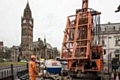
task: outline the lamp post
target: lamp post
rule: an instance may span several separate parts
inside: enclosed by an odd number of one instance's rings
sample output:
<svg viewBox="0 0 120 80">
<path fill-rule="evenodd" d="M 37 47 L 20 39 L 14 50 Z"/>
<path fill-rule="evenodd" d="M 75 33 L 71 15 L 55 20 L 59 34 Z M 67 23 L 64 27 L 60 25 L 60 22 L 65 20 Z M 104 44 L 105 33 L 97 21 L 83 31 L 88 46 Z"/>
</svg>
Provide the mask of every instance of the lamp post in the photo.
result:
<svg viewBox="0 0 120 80">
<path fill-rule="evenodd" d="M 110 37 L 108 35 L 108 68 L 109 80 L 110 80 L 111 75 L 110 72 L 110 67 L 111 57 L 111 53 L 109 51 L 109 41 Z"/>
<path fill-rule="evenodd" d="M 45 66 L 46 54 L 46 38 L 44 37 L 43 47 L 44 49 L 44 66 Z M 43 79 L 45 80 L 44 69 L 43 70 Z"/>
<path fill-rule="evenodd" d="M 46 38 L 44 38 L 44 44 L 43 42 L 44 48 L 44 62 L 46 59 Z"/>
<path fill-rule="evenodd" d="M 38 60 L 40 60 L 41 56 L 41 50 L 40 52 L 41 48 L 41 43 L 42 43 L 39 37 L 38 40 L 39 43 L 38 46 L 39 47 L 38 50 L 38 55 L 37 53 L 38 57 Z"/>
</svg>

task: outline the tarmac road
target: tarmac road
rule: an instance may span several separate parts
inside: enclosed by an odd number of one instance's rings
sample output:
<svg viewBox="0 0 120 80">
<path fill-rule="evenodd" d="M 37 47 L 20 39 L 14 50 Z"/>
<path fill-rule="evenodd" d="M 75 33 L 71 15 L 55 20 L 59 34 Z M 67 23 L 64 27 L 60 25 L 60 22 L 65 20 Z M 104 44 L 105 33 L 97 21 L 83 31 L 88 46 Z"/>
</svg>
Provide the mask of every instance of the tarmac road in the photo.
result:
<svg viewBox="0 0 120 80">
<path fill-rule="evenodd" d="M 108 77 L 110 76 L 106 75 L 104 76 L 104 80 L 108 80 Z M 71 79 L 74 80 L 92 80 L 90 79 Z M 39 76 L 36 80 L 45 80 L 43 79 L 41 78 L 43 77 L 40 78 Z M 45 79 L 46 80 L 53 80 L 51 79 Z M 63 79 L 66 80 L 72 80 L 70 79 Z"/>
</svg>

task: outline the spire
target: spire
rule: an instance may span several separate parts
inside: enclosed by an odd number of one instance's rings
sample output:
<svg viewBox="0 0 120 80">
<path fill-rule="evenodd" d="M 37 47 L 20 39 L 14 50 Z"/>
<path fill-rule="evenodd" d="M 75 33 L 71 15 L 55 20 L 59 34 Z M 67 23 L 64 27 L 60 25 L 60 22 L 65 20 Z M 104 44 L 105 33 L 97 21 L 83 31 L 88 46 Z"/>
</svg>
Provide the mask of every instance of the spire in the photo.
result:
<svg viewBox="0 0 120 80">
<path fill-rule="evenodd" d="M 46 47 L 46 37 L 44 35 L 44 43 L 45 45 L 44 46 Z"/>
<path fill-rule="evenodd" d="M 46 37 L 44 35 L 44 41 L 46 44 Z"/>
<path fill-rule="evenodd" d="M 29 4 L 28 0 L 25 8 L 24 11 L 24 17 L 31 18 L 32 18 L 31 10 Z"/>
<path fill-rule="evenodd" d="M 29 2 L 28 1 L 25 9 L 30 10 L 31 11 L 29 6 Z"/>
</svg>

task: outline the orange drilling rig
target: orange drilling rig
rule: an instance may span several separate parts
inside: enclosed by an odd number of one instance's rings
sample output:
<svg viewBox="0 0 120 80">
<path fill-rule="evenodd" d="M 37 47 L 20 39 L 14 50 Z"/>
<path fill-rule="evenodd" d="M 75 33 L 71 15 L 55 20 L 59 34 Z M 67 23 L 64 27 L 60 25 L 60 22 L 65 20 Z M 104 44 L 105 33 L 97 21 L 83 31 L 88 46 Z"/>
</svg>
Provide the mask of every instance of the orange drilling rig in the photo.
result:
<svg viewBox="0 0 120 80">
<path fill-rule="evenodd" d="M 96 79 L 99 80 L 100 76 L 101 76 L 102 72 L 101 72 L 103 68 L 103 51 L 102 47 L 99 43 L 95 43 L 95 39 L 99 41 L 99 37 L 95 37 L 100 35 L 95 35 L 94 32 L 99 31 L 98 27 L 98 23 L 97 25 L 95 25 L 99 20 L 96 18 L 95 20 L 94 17 L 99 15 L 99 17 L 101 13 L 92 9 L 88 8 L 88 0 L 82 0 L 82 9 L 77 9 L 75 15 L 71 15 L 67 17 L 67 21 L 66 26 L 64 33 L 64 37 L 62 45 L 62 47 L 60 55 L 60 59 L 68 62 L 67 67 L 68 70 L 65 72 L 69 73 L 67 74 L 73 77 L 83 77 L 87 80 L 86 78 L 89 77 L 89 79 L 96 80 Z M 97 30 L 95 31 L 93 30 L 97 28 Z"/>
</svg>

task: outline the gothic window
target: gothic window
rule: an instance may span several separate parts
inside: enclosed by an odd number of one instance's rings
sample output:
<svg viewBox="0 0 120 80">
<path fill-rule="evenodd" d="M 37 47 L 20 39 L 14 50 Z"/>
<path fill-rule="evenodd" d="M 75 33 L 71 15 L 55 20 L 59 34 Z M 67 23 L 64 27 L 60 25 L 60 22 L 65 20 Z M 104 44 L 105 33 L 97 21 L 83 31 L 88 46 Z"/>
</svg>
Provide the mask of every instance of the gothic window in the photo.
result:
<svg viewBox="0 0 120 80">
<path fill-rule="evenodd" d="M 22 29 L 26 29 L 26 26 L 23 26 Z"/>
<path fill-rule="evenodd" d="M 25 59 L 25 56 L 23 56 L 23 59 Z"/>
<path fill-rule="evenodd" d="M 23 20 L 23 23 L 26 23 L 26 20 Z"/>
<path fill-rule="evenodd" d="M 25 35 L 25 29 L 22 30 L 22 35 Z"/>
<path fill-rule="evenodd" d="M 32 21 L 28 21 L 30 22 L 28 23 L 32 25 Z"/>
</svg>

